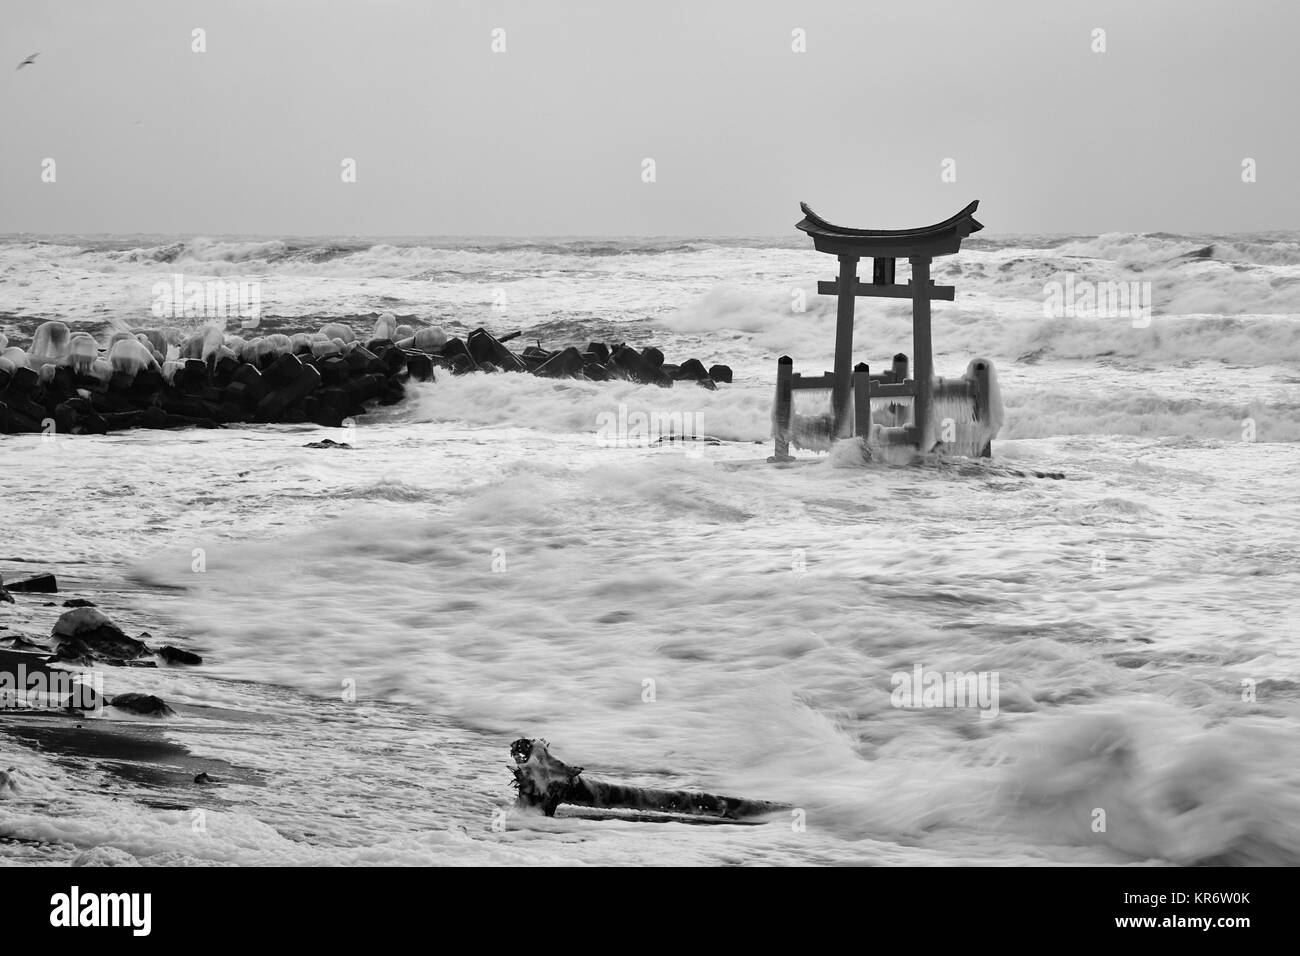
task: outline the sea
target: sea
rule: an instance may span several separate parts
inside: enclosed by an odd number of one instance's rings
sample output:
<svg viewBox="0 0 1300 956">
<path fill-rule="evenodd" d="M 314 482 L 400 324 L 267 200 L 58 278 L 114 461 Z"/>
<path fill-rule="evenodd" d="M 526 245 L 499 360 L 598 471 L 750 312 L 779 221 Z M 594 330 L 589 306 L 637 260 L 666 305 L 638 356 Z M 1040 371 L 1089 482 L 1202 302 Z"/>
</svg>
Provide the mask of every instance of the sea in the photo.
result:
<svg viewBox="0 0 1300 956">
<path fill-rule="evenodd" d="M 91 599 L 127 632 L 201 653 L 201 667 L 105 668 L 104 691 L 157 694 L 173 715 L 0 715 L 0 864 L 167 865 L 1300 864 L 1300 234 L 973 236 L 932 272 L 956 297 L 933 305 L 936 374 L 959 377 L 975 357 L 995 364 L 1006 414 L 989 459 L 881 460 L 841 443 L 785 469 L 767 465 L 777 358 L 814 375 L 832 367 L 836 300 L 816 293 L 838 265 L 794 232 L 785 238 L 317 238 L 9 235 L 0 238 L 0 333 L 20 348 L 50 319 L 96 335 L 157 327 L 178 338 L 217 322 L 239 337 L 347 323 L 365 340 L 384 311 L 415 328 L 521 334 L 510 347 L 624 343 L 732 369 L 731 384 L 656 386 L 479 373 L 408 384 L 406 399 L 333 429 L 289 424 L 84 435 L 0 435 L 0 575 L 53 571 L 63 592 L 0 604 L 0 637 L 45 639 L 68 597 Z M 778 802 L 767 818 L 707 825 L 565 810 L 551 819 L 513 807 L 510 741 L 536 737 L 591 778 Z M 909 301 L 866 298 L 857 300 L 855 359 L 881 369 L 912 347 Z M 258 315 L 212 317 L 159 306 L 178 275 L 185 282 L 255 283 Z M 943 694 L 970 676 L 988 695 Z M 326 436 L 350 448 L 305 449 Z"/>
</svg>

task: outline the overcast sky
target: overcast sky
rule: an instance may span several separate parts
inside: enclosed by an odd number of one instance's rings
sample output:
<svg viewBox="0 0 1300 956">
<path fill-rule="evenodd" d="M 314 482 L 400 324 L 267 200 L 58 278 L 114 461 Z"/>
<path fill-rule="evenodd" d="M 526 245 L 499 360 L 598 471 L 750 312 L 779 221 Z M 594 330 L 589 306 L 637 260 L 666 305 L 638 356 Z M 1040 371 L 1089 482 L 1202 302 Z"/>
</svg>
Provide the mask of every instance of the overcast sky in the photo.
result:
<svg viewBox="0 0 1300 956">
<path fill-rule="evenodd" d="M 871 0 L 483 0 L 3 0 L 0 17 L 0 232 L 333 235 L 791 235 L 799 199 L 848 226 L 899 227 L 942 220 L 975 197 L 990 232 L 1241 231 L 1300 228 L 1300 3 L 1284 0 L 1095 2 Z M 357 182 L 341 182 L 343 159 L 356 160 Z M 191 51 L 193 29 L 206 30 L 206 53 Z M 491 52 L 493 28 L 505 29 L 505 53 Z M 1257 163 L 1257 182 L 1241 182 L 1246 157 Z M 55 159 L 55 183 L 40 181 L 44 159 Z M 956 182 L 941 181 L 944 159 L 955 160 Z M 806 53 L 791 50 L 795 29 L 806 31 Z M 645 158 L 655 160 L 655 183 L 641 181 Z M 1105 29 L 1105 53 L 1093 52 L 1095 28 Z M 36 64 L 14 71 L 18 61 L 38 50 Z"/>
</svg>

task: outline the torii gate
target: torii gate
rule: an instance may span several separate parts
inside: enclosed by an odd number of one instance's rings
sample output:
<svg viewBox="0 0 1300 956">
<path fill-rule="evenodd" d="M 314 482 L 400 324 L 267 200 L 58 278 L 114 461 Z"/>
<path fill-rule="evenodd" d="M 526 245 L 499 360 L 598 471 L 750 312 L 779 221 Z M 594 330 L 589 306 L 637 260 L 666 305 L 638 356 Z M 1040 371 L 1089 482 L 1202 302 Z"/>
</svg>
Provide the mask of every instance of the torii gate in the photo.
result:
<svg viewBox="0 0 1300 956">
<path fill-rule="evenodd" d="M 933 257 L 958 253 L 963 239 L 984 227 L 972 217 L 979 204 L 977 199 L 946 221 L 919 228 L 895 230 L 859 229 L 833 225 L 820 217 L 805 203 L 800 203 L 804 218 L 795 227 L 811 236 L 816 250 L 838 256 L 838 280 L 818 283 L 818 293 L 838 296 L 834 371 L 821 376 L 808 377 L 795 374 L 790 356 L 780 357 L 774 420 L 777 427 L 775 460 L 788 460 L 788 434 L 793 388 L 830 388 L 832 395 L 832 439 L 846 438 L 855 432 L 865 438 L 870 427 L 870 397 L 912 397 L 915 416 L 904 437 L 907 443 L 927 452 L 935 446 L 933 414 L 934 381 L 930 301 L 937 300 L 954 301 L 955 287 L 935 285 L 929 274 Z M 852 366 L 855 297 L 909 298 L 912 302 L 914 378 L 906 379 L 907 357 L 897 355 L 892 372 L 872 376 L 867 365 Z M 905 284 L 895 284 L 896 259 L 907 258 L 911 265 L 911 279 Z M 857 278 L 858 262 L 865 256 L 873 259 L 872 282 L 864 283 Z"/>
</svg>

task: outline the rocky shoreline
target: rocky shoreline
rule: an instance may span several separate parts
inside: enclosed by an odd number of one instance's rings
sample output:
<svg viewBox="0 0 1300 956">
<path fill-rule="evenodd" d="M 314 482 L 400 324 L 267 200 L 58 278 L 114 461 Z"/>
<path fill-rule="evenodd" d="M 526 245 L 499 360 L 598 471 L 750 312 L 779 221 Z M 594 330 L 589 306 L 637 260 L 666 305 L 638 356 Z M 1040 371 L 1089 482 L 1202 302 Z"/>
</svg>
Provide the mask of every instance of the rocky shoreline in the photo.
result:
<svg viewBox="0 0 1300 956">
<path fill-rule="evenodd" d="M 0 603 L 26 606 L 13 608 L 16 616 L 33 623 L 45 608 L 61 609 L 48 635 L 6 625 L 0 628 L 0 707 L 7 713 L 62 713 L 77 717 L 100 712 L 105 705 L 143 716 L 168 716 L 174 711 L 157 695 L 134 692 L 105 696 L 101 668 L 196 667 L 204 662 L 199 654 L 171 645 L 151 646 L 152 637 L 147 631 L 132 638 L 91 601 L 82 597 L 52 602 L 48 597 L 59 593 L 55 575 L 43 573 L 9 581 L 0 576 Z"/>
<path fill-rule="evenodd" d="M 687 381 L 710 390 L 733 379 L 726 365 L 706 366 L 696 357 L 671 365 L 658 348 L 596 342 L 552 351 L 536 344 L 516 353 L 504 345 L 520 333 L 497 337 L 480 327 L 461 339 L 432 326 L 415 329 L 384 312 L 364 342 L 349 325 L 330 323 L 313 332 L 278 332 L 245 340 L 214 325 L 191 335 L 147 329 L 114 333 L 105 348 L 87 331 L 71 332 L 63 322 L 40 324 L 26 349 L 12 345 L 0 334 L 0 433 L 101 434 L 135 428 L 219 427 L 236 423 L 310 423 L 335 428 L 375 407 L 402 402 L 409 382 L 430 382 L 440 374 L 515 372 L 547 377 L 596 381 L 625 380 L 664 387 Z"/>
</svg>

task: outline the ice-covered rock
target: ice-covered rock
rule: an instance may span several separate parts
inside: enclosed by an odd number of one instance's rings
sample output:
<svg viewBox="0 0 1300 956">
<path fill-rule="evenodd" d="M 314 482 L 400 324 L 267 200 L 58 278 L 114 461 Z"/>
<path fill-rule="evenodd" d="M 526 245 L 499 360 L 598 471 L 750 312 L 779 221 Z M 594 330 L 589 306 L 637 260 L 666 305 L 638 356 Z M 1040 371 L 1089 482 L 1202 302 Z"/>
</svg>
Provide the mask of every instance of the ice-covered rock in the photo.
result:
<svg viewBox="0 0 1300 956">
<path fill-rule="evenodd" d="M 65 365 L 67 361 L 70 333 L 66 324 L 58 321 L 49 321 L 39 325 L 34 334 L 30 352 L 32 359 L 32 367 L 39 367 L 44 364 Z"/>
<path fill-rule="evenodd" d="M 355 340 L 355 335 L 352 329 L 347 325 L 340 323 L 331 323 L 322 327 L 320 332 L 330 339 L 341 339 L 344 344 Z"/>
<path fill-rule="evenodd" d="M 413 347 L 418 350 L 426 352 L 434 352 L 439 351 L 449 338 L 441 328 L 431 326 L 416 330 L 413 337 Z"/>
<path fill-rule="evenodd" d="M 69 360 L 75 372 L 79 374 L 89 374 L 93 365 L 99 354 L 97 342 L 88 332 L 77 332 L 72 335 L 69 344 Z"/>
<path fill-rule="evenodd" d="M 376 323 L 372 339 L 375 340 L 394 340 L 396 337 L 396 332 L 398 325 L 396 317 L 393 312 L 384 312 L 379 317 Z"/>
<path fill-rule="evenodd" d="M 163 332 L 157 329 L 142 329 L 136 331 L 136 335 L 137 339 L 144 338 L 153 350 L 165 355 L 169 344 Z"/>
<path fill-rule="evenodd" d="M 152 353 L 146 346 L 132 338 L 126 338 L 116 342 L 110 349 L 109 358 L 114 373 L 123 373 L 132 378 L 147 369 L 157 369 L 158 365 Z"/>
</svg>

